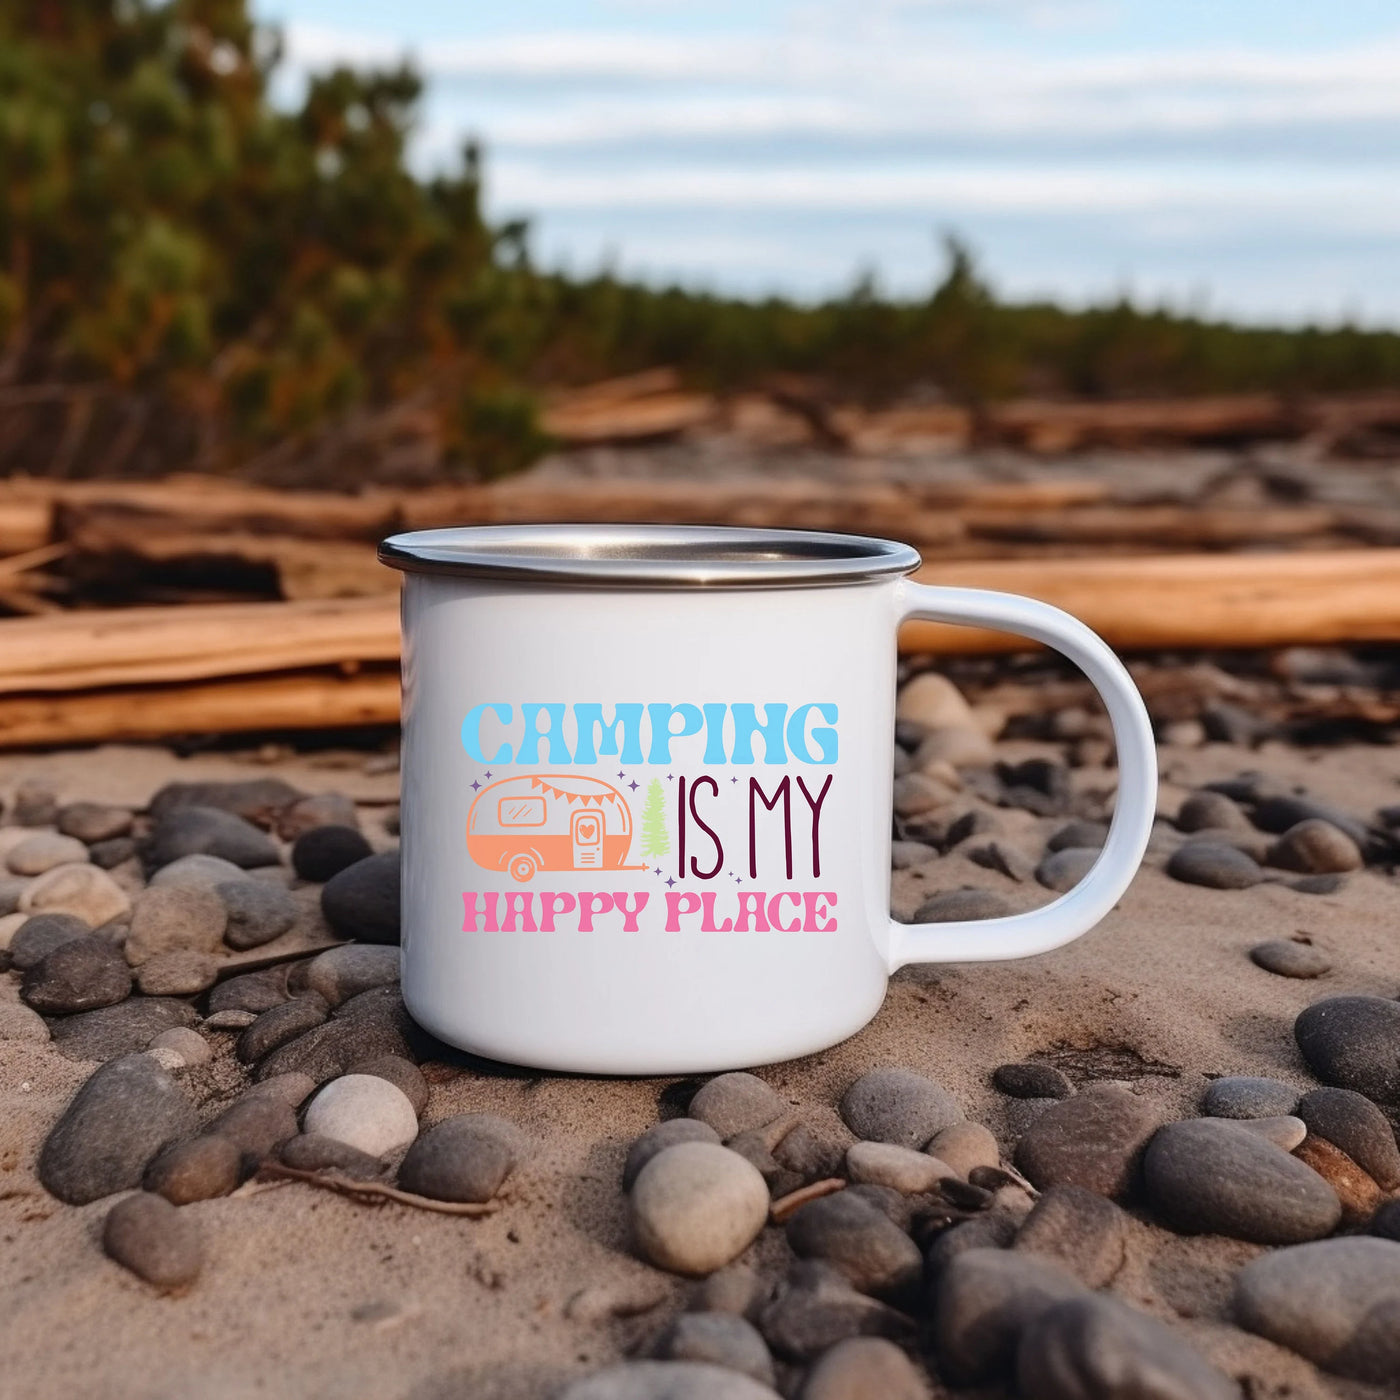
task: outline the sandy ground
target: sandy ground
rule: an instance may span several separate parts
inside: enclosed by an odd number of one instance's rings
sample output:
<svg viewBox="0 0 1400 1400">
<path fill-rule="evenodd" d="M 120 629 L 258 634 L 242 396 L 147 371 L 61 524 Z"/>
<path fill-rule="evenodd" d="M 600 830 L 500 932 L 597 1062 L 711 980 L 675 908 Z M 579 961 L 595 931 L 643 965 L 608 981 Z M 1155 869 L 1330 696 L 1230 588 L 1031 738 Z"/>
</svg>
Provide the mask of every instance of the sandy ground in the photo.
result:
<svg viewBox="0 0 1400 1400">
<path fill-rule="evenodd" d="M 296 1184 L 194 1205 L 210 1254 L 202 1278 L 186 1297 L 162 1298 L 103 1256 L 97 1240 L 108 1203 L 66 1208 L 47 1196 L 33 1175 L 40 1140 L 89 1070 L 45 1046 L 4 1042 L 0 1060 L 0 1395 L 135 1400 L 254 1397 L 544 1400 L 570 1378 L 635 1349 L 682 1306 L 690 1286 L 643 1266 L 629 1254 L 619 1174 L 627 1143 L 656 1120 L 667 1081 L 614 1081 L 441 1068 L 426 1119 L 466 1110 L 495 1110 L 520 1122 L 534 1138 L 530 1161 L 509 1183 L 503 1210 L 478 1222 L 389 1207 L 373 1210 Z M 1075 1048 L 1082 1071 L 1121 1078 L 1177 1116 L 1192 1113 L 1210 1076 L 1259 1072 L 1310 1085 L 1290 1032 L 1292 1018 L 1313 999 L 1346 991 L 1397 995 L 1400 973 L 1394 881 L 1365 871 L 1334 896 L 1305 896 L 1275 885 L 1222 894 L 1168 881 L 1157 853 L 1104 924 L 1068 947 L 1030 961 L 910 969 L 895 977 L 881 1013 L 857 1036 L 822 1055 L 760 1070 L 821 1135 L 846 1140 L 833 1106 L 853 1078 L 874 1065 L 907 1065 L 941 1081 L 1010 1148 L 1009 1102 L 989 1084 L 993 1066 L 1042 1051 Z M 1250 1379 L 1249 1400 L 1379 1396 L 1383 1392 L 1319 1375 L 1307 1362 L 1225 1323 L 1231 1277 L 1258 1249 L 1217 1238 L 1186 1239 L 1137 1221 L 1127 1264 L 1111 1291 L 1176 1324 L 1228 1373 Z M 362 756 L 286 760 L 260 770 L 230 756 L 178 760 L 158 749 L 124 749 L 0 760 L 0 792 L 34 773 L 56 778 L 66 795 L 140 803 L 166 779 L 276 773 L 309 790 L 339 788 L 372 805 L 394 800 L 396 774 L 365 774 Z M 1277 747 L 1256 754 L 1213 745 L 1163 751 L 1163 811 L 1171 812 L 1191 784 L 1257 765 L 1361 814 L 1399 798 L 1400 750 L 1359 747 L 1313 752 Z M 1335 970 L 1317 982 L 1285 980 L 1256 968 L 1245 956 L 1253 942 L 1302 931 L 1333 955 Z M 896 876 L 894 905 L 909 909 L 923 888 L 985 883 L 1027 905 L 1045 896 L 952 857 L 922 876 Z M 766 1272 L 781 1273 L 788 1254 L 780 1233 L 769 1230 L 751 1253 Z M 1037 751 L 1034 745 L 1004 745 L 1009 757 Z M 15 997 L 15 978 L 2 977 L 0 996 Z M 214 1037 L 229 1056 L 232 1036 Z M 1029 823 L 1045 834 L 1059 822 Z"/>
</svg>

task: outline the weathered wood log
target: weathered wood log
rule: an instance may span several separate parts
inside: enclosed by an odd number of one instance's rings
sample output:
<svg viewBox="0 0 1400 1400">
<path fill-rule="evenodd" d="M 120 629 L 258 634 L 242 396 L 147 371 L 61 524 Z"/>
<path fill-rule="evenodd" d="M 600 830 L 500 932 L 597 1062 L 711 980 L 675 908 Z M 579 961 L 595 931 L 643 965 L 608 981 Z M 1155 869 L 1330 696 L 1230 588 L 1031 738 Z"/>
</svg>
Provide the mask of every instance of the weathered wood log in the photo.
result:
<svg viewBox="0 0 1400 1400">
<path fill-rule="evenodd" d="M 970 537 L 990 540 L 1025 543 L 1213 548 L 1326 535 L 1342 523 L 1337 511 L 1321 507 L 1253 509 L 1161 505 L 1155 506 L 1108 506 L 1060 510 L 1031 510 L 1020 512 L 973 510 L 962 515 Z"/>
</svg>

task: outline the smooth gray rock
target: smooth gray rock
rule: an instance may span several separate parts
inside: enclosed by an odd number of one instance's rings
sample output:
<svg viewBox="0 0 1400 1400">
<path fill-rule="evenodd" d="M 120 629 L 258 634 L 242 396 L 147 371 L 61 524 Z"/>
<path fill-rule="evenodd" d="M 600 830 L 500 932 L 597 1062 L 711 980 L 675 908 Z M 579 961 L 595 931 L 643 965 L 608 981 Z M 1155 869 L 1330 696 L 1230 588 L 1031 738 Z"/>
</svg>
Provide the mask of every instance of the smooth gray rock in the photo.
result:
<svg viewBox="0 0 1400 1400">
<path fill-rule="evenodd" d="M 70 1014 L 112 1006 L 126 998 L 131 991 L 131 974 L 119 950 L 105 939 L 90 935 L 60 943 L 27 970 L 21 982 L 21 996 L 30 1007 L 45 1014 Z"/>
<path fill-rule="evenodd" d="M 1207 1089 L 1202 1102 L 1203 1115 L 1237 1120 L 1273 1117 L 1293 1113 L 1299 1098 L 1299 1091 L 1292 1086 L 1271 1078 L 1251 1076 L 1226 1076 L 1212 1082 Z"/>
<path fill-rule="evenodd" d="M 895 840 L 891 846 L 891 866 L 895 870 L 913 868 L 925 864 L 937 858 L 939 853 L 935 848 L 922 842 Z"/>
<path fill-rule="evenodd" d="M 1043 1190 L 1056 1185 L 1076 1185 L 1117 1200 L 1133 1193 L 1143 1152 L 1159 1121 L 1156 1110 L 1146 1101 L 1120 1088 L 1102 1085 L 1050 1105 L 1035 1118 L 1018 1143 L 1015 1156 L 1017 1166 L 1036 1187 Z"/>
<path fill-rule="evenodd" d="M 297 1110 L 316 1088 L 316 1082 L 308 1075 L 292 1072 L 257 1081 L 248 1087 L 243 1094 L 243 1099 L 268 1098 L 281 1102 Z"/>
<path fill-rule="evenodd" d="M 105 871 L 89 862 L 59 865 L 30 881 L 20 897 L 20 909 L 29 913 L 67 913 L 76 916 L 95 929 L 125 915 L 131 909 L 131 901 L 124 889 Z"/>
<path fill-rule="evenodd" d="M 211 954 L 219 948 L 226 928 L 227 914 L 224 904 L 213 891 L 190 885 L 153 886 L 139 893 L 133 902 L 130 932 L 124 946 L 126 960 L 133 966 L 139 965 L 158 953 L 176 949 L 190 949 Z"/>
<path fill-rule="evenodd" d="M 334 1010 L 332 1019 L 274 1049 L 256 1064 L 255 1078 L 264 1079 L 293 1072 L 308 1075 L 318 1083 L 347 1072 L 353 1064 L 387 1054 L 414 1060 L 413 1044 L 421 1042 L 422 1034 L 406 1014 L 397 986 L 380 988 L 355 996 Z"/>
<path fill-rule="evenodd" d="M 1028 856 L 1006 842 L 993 841 L 986 844 L 969 847 L 966 851 L 967 858 L 974 863 L 995 871 L 1018 883 L 1026 883 L 1036 876 L 1036 865 Z"/>
<path fill-rule="evenodd" d="M 366 1075 L 383 1079 L 392 1084 L 402 1092 L 409 1101 L 416 1115 L 421 1116 L 428 1105 L 430 1094 L 428 1082 L 417 1066 L 411 1061 L 402 1057 L 390 1055 L 380 1055 L 352 1064 L 347 1072 L 354 1075 Z"/>
<path fill-rule="evenodd" d="M 174 998 L 134 995 L 112 1006 L 55 1019 L 51 1024 L 53 1044 L 65 1057 L 78 1061 L 107 1061 L 145 1049 L 161 1033 L 172 1028 L 192 1025 L 196 1019 L 196 1012 L 186 1001 Z"/>
<path fill-rule="evenodd" d="M 64 835 L 75 838 L 89 846 L 127 836 L 133 827 L 134 815 L 129 809 L 84 801 L 69 804 L 58 810 L 56 823 L 58 831 Z"/>
<path fill-rule="evenodd" d="M 1309 818 L 1288 829 L 1270 848 L 1267 859 L 1269 865 L 1307 875 L 1344 873 L 1361 868 L 1364 862 L 1361 850 L 1351 836 L 1329 822 L 1316 818 Z"/>
<path fill-rule="evenodd" d="M 1100 850 L 1107 840 L 1108 828 L 1105 823 L 1083 820 L 1075 820 L 1058 829 L 1046 842 L 1046 850 L 1053 854 L 1067 849 Z"/>
<path fill-rule="evenodd" d="M 221 1011 L 238 1010 L 260 1013 L 288 1000 L 286 965 L 278 966 L 229 978 L 218 983 L 208 997 L 208 1008 L 211 1014 Z"/>
<path fill-rule="evenodd" d="M 275 865 L 279 862 L 278 847 L 264 832 L 241 817 L 215 807 L 200 805 L 176 806 L 159 818 L 143 845 L 142 854 L 149 870 L 156 870 L 184 856 L 195 854 L 212 855 L 244 869 Z"/>
<path fill-rule="evenodd" d="M 178 1054 L 187 1066 L 206 1064 L 213 1058 L 212 1048 L 207 1040 L 195 1030 L 185 1027 L 174 1027 L 156 1034 L 148 1046 L 147 1050 L 168 1049 Z"/>
<path fill-rule="evenodd" d="M 206 1134 L 171 1145 L 158 1154 L 147 1167 L 143 1179 L 144 1190 L 160 1195 L 176 1206 L 227 1195 L 240 1184 L 242 1155 L 237 1144 L 230 1138 L 215 1134 Z"/>
<path fill-rule="evenodd" d="M 1063 1300 L 1087 1296 L 1083 1284 L 1051 1261 L 1019 1251 L 975 1249 L 954 1256 L 939 1280 L 933 1314 L 934 1343 L 940 1366 L 956 1384 L 972 1384 L 1012 1370 L 1021 1335 L 1038 1317 Z"/>
<path fill-rule="evenodd" d="M 287 890 L 263 880 L 240 879 L 217 884 L 213 890 L 225 907 L 226 921 L 222 939 L 228 946 L 237 950 L 245 950 L 265 944 L 287 932 L 297 920 L 299 910 L 296 901 Z"/>
<path fill-rule="evenodd" d="M 667 1148 L 682 1142 L 701 1141 L 717 1144 L 721 1142 L 720 1135 L 708 1124 L 689 1117 L 683 1117 L 660 1122 L 647 1130 L 631 1144 L 624 1164 L 622 1182 L 623 1192 L 629 1191 L 643 1167 L 656 1155 Z"/>
<path fill-rule="evenodd" d="M 155 871 L 148 881 L 149 888 L 161 888 L 182 885 L 195 886 L 211 890 L 226 882 L 237 882 L 247 878 L 245 870 L 230 861 L 208 854 L 194 854 L 181 857 Z"/>
<path fill-rule="evenodd" d="M 1021 1219 L 1007 1211 L 992 1208 L 938 1233 L 926 1250 L 926 1279 L 935 1284 L 954 1258 L 971 1250 L 1006 1249 L 1012 1246 L 1021 1224 Z"/>
<path fill-rule="evenodd" d="M 1044 1192 L 1026 1217 L 1015 1238 L 1014 1247 L 1055 1261 L 1092 1289 L 1104 1287 L 1114 1278 L 1124 1262 L 1127 1237 L 1127 1215 L 1117 1206 L 1099 1194 L 1074 1186 L 1055 1186 Z"/>
<path fill-rule="evenodd" d="M 447 1118 L 424 1131 L 410 1147 L 399 1168 L 398 1181 L 402 1189 L 431 1198 L 448 1201 L 481 1202 L 492 1200 L 518 1163 L 520 1134 L 515 1125 L 491 1113 L 466 1113 Z"/>
<path fill-rule="evenodd" d="M 144 994 L 156 996 L 171 995 L 192 997 L 214 985 L 220 966 L 219 960 L 210 954 L 190 949 L 171 949 L 156 954 L 142 963 L 137 970 L 136 979 L 139 990 Z"/>
<path fill-rule="evenodd" d="M 275 828 L 279 836 L 285 841 L 294 842 L 305 833 L 318 827 L 332 825 L 358 829 L 358 814 L 354 801 L 343 793 L 327 792 L 302 798 L 281 809 L 277 814 Z"/>
<path fill-rule="evenodd" d="M 204 1254 L 202 1238 L 193 1214 L 178 1209 L 162 1196 L 140 1192 L 122 1200 L 109 1212 L 104 1223 L 102 1240 L 104 1251 L 115 1261 L 163 1292 L 178 1292 L 192 1284 L 201 1270 Z"/>
<path fill-rule="evenodd" d="M 1190 793 L 1180 807 L 1175 825 L 1183 832 L 1192 833 L 1203 830 L 1230 830 L 1247 832 L 1253 829 L 1248 817 L 1238 803 L 1221 793 L 1203 790 Z"/>
<path fill-rule="evenodd" d="M 286 1165 L 299 1170 L 316 1171 L 334 1171 L 357 1180 L 372 1180 L 384 1174 L 384 1162 L 345 1143 L 321 1135 L 303 1133 L 284 1141 L 279 1148 L 279 1158 Z"/>
<path fill-rule="evenodd" d="M 898 1340 L 912 1340 L 915 1326 L 909 1317 L 886 1304 L 855 1290 L 840 1272 L 818 1260 L 799 1260 L 759 1313 L 758 1326 L 773 1351 L 791 1362 L 805 1362 L 846 1337 L 877 1336 Z"/>
<path fill-rule="evenodd" d="M 654 1353 L 658 1359 L 699 1362 L 725 1367 L 767 1385 L 774 1384 L 773 1362 L 762 1336 L 753 1325 L 741 1317 L 721 1312 L 690 1312 L 679 1315 L 655 1342 Z"/>
<path fill-rule="evenodd" d="M 1334 826 L 1349 836 L 1359 846 L 1365 846 L 1370 837 L 1365 824 L 1339 809 L 1310 797 L 1275 792 L 1260 795 L 1255 804 L 1252 814 L 1253 823 L 1259 830 L 1278 835 L 1284 834 L 1304 821 L 1319 820 Z"/>
<path fill-rule="evenodd" d="M 1352 1089 L 1383 1105 L 1400 1105 L 1400 1003 L 1376 996 L 1332 996 L 1307 1007 L 1294 1021 L 1294 1035 L 1302 1055 L 1318 1078 L 1330 1085 Z"/>
<path fill-rule="evenodd" d="M 277 1005 L 262 1013 L 240 1036 L 236 1049 L 237 1056 L 244 1064 L 253 1064 L 279 1047 L 296 1039 L 324 1023 L 328 1019 L 329 1010 L 323 998 L 313 992 Z"/>
<path fill-rule="evenodd" d="M 1163 1324 L 1108 1297 L 1091 1296 L 1066 1300 L 1047 1310 L 1026 1327 L 1017 1350 L 1017 1368 L 1021 1393 L 1039 1400 L 1240 1400 L 1239 1387 Z"/>
<path fill-rule="evenodd" d="M 134 838 L 125 836 L 94 843 L 88 850 L 90 862 L 104 871 L 109 871 L 135 858 L 138 854 L 138 845 Z"/>
<path fill-rule="evenodd" d="M 785 1225 L 788 1244 L 798 1258 L 823 1260 L 839 1270 L 857 1290 L 893 1301 L 911 1298 L 922 1277 L 923 1258 L 912 1240 L 880 1210 L 848 1189 L 809 1202 L 798 1209 Z"/>
<path fill-rule="evenodd" d="M 9 947 L 11 966 L 25 972 L 60 945 L 88 936 L 92 931 L 85 921 L 67 913 L 37 914 L 27 919 L 13 934 Z"/>
<path fill-rule="evenodd" d="M 1242 1129 L 1258 1134 L 1284 1151 L 1292 1154 L 1308 1137 L 1307 1125 L 1300 1119 L 1290 1114 L 1260 1118 L 1229 1120 Z"/>
<path fill-rule="evenodd" d="M 165 784 L 151 799 L 148 812 L 157 822 L 179 809 L 193 807 L 210 808 L 233 814 L 260 827 L 270 827 L 282 811 L 306 795 L 280 778 L 268 777 L 228 782 L 209 781 Z"/>
<path fill-rule="evenodd" d="M 1083 881 L 1099 857 L 1100 848 L 1067 847 L 1045 856 L 1035 871 L 1037 881 L 1046 888 L 1059 893 L 1068 892 Z"/>
<path fill-rule="evenodd" d="M 779 1400 L 777 1392 L 770 1387 L 729 1369 L 692 1361 L 641 1360 L 622 1362 L 570 1384 L 557 1400 Z"/>
<path fill-rule="evenodd" d="M 1004 917 L 1014 912 L 1013 907 L 1004 897 L 991 891 L 971 888 L 939 892 L 924 900 L 915 913 L 914 922 L 943 922 L 972 921 Z"/>
<path fill-rule="evenodd" d="M 373 849 L 357 827 L 343 825 L 321 825 L 308 830 L 296 839 L 291 852 L 291 865 L 300 878 L 317 883 L 324 883 L 345 869 L 373 855 Z"/>
<path fill-rule="evenodd" d="M 41 831 L 21 840 L 7 852 L 5 859 L 6 866 L 13 874 L 26 877 L 36 877 L 60 865 L 86 862 L 88 858 L 87 847 L 79 840 L 53 832 Z"/>
<path fill-rule="evenodd" d="M 251 1173 L 265 1160 L 274 1154 L 279 1145 L 299 1132 L 295 1111 L 285 1103 L 269 1096 L 245 1096 L 220 1114 L 206 1127 L 206 1132 L 227 1138 L 237 1145 L 242 1155 L 243 1171 Z"/>
<path fill-rule="evenodd" d="M 1263 1136 L 1227 1119 L 1203 1118 L 1169 1124 L 1156 1132 L 1143 1161 L 1147 1202 L 1172 1228 L 1184 1233 L 1214 1233 L 1262 1244 L 1281 1245 L 1316 1239 L 1329 1234 L 1341 1220 L 1341 1203 L 1332 1187 L 1310 1168 Z"/>
<path fill-rule="evenodd" d="M 1319 949 L 1312 945 L 1291 940 L 1280 939 L 1267 941 L 1250 948 L 1249 956 L 1256 965 L 1276 975 L 1298 979 L 1312 979 L 1328 973 L 1332 967 L 1331 959 Z"/>
<path fill-rule="evenodd" d="M 339 936 L 368 943 L 397 944 L 400 940 L 400 900 L 401 878 L 399 851 L 393 850 L 373 855 L 346 868 L 331 878 L 322 888 L 321 907 L 327 921 Z"/>
<path fill-rule="evenodd" d="M 860 1337 L 845 1339 L 823 1353 L 804 1381 L 799 1400 L 927 1400 L 929 1389 L 927 1381 L 905 1352 L 886 1339 Z"/>
<path fill-rule="evenodd" d="M 150 1160 L 169 1143 L 193 1132 L 196 1122 L 194 1111 L 174 1080 L 151 1056 L 131 1053 L 104 1065 L 80 1088 L 46 1138 L 38 1158 L 38 1177 L 47 1190 L 69 1204 L 82 1205 L 117 1191 L 137 1187 Z"/>
<path fill-rule="evenodd" d="M 908 1069 L 892 1067 L 872 1070 L 858 1078 L 845 1092 L 840 1107 L 842 1118 L 857 1137 L 869 1141 L 888 1142 L 920 1150 L 941 1130 L 963 1119 L 964 1115 L 952 1095 L 928 1078 Z"/>
<path fill-rule="evenodd" d="M 1325 1087 L 1303 1094 L 1294 1111 L 1310 1132 L 1332 1143 L 1373 1178 L 1387 1192 L 1400 1187 L 1400 1153 L 1394 1132 L 1384 1114 L 1364 1095 L 1348 1089 Z"/>
<path fill-rule="evenodd" d="M 770 1292 L 769 1284 L 751 1267 L 736 1263 L 725 1267 L 699 1281 L 691 1293 L 687 1306 L 690 1311 L 705 1312 L 721 1312 L 737 1316 L 752 1317 L 767 1300 Z"/>
<path fill-rule="evenodd" d="M 1258 884 L 1263 878 L 1263 871 L 1251 857 L 1230 845 L 1203 841 L 1190 841 L 1172 854 L 1167 863 L 1166 874 L 1181 882 L 1221 890 L 1242 890 Z"/>
<path fill-rule="evenodd" d="M 406 1148 L 418 1135 L 419 1124 L 412 1104 L 402 1090 L 388 1080 L 374 1075 L 346 1074 L 330 1081 L 319 1089 L 303 1112 L 303 1127 L 306 1132 L 336 1139 L 375 1157 L 382 1157 Z"/>
<path fill-rule="evenodd" d="M 316 956 L 307 967 L 305 977 L 307 988 L 324 998 L 328 1006 L 335 1007 L 366 991 L 397 983 L 400 975 L 400 956 L 397 946 L 372 944 L 351 944 L 327 950 Z"/>
<path fill-rule="evenodd" d="M 1074 1087 L 1064 1073 L 1051 1065 L 1038 1062 L 1017 1062 L 1000 1065 L 992 1072 L 993 1085 L 1001 1092 L 1009 1096 L 1022 1099 L 1033 1098 L 1065 1099 L 1074 1095 Z"/>
<path fill-rule="evenodd" d="M 708 1124 L 724 1139 L 768 1124 L 788 1112 L 789 1106 L 770 1086 L 757 1076 L 744 1072 L 731 1072 L 716 1076 L 705 1083 L 692 1098 L 688 1110 L 689 1117 Z"/>
<path fill-rule="evenodd" d="M 20 911 L 20 901 L 30 882 L 27 878 L 9 875 L 0 873 L 0 918 Z"/>
<path fill-rule="evenodd" d="M 1297 1353 L 1332 1373 L 1380 1383 L 1394 1382 L 1400 1367 L 1400 1242 L 1367 1236 L 1326 1240 L 1263 1254 L 1244 1267 L 1236 1277 L 1233 1307 L 1238 1325 Z"/>
</svg>

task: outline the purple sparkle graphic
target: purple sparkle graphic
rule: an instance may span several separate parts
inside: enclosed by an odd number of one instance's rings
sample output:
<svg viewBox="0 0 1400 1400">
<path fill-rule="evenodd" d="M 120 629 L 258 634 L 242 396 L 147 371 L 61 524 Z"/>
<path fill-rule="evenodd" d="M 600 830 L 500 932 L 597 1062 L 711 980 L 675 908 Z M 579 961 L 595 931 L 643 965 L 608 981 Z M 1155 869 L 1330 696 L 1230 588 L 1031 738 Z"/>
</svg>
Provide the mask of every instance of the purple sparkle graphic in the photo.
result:
<svg viewBox="0 0 1400 1400">
<path fill-rule="evenodd" d="M 654 870 L 654 875 L 660 876 L 662 872 L 660 867 L 656 867 Z"/>
<path fill-rule="evenodd" d="M 631 790 L 635 792 L 640 785 L 634 780 L 628 783 L 628 785 Z"/>
<path fill-rule="evenodd" d="M 676 881 L 672 878 L 668 877 L 665 883 L 667 884 L 668 888 L 675 885 Z"/>
<path fill-rule="evenodd" d="M 474 791 L 479 789 L 481 786 L 481 782 L 474 780 L 470 785 Z"/>
<path fill-rule="evenodd" d="M 621 779 L 625 777 L 625 773 L 623 771 L 619 771 L 617 775 L 618 778 Z"/>
<path fill-rule="evenodd" d="M 492 776 L 492 772 L 488 771 L 484 775 L 487 780 L 490 780 Z"/>
<path fill-rule="evenodd" d="M 737 784 L 737 776 L 733 776 L 731 779 L 731 783 Z"/>
<path fill-rule="evenodd" d="M 667 773 L 667 780 L 670 781 L 673 779 L 673 774 Z"/>
</svg>

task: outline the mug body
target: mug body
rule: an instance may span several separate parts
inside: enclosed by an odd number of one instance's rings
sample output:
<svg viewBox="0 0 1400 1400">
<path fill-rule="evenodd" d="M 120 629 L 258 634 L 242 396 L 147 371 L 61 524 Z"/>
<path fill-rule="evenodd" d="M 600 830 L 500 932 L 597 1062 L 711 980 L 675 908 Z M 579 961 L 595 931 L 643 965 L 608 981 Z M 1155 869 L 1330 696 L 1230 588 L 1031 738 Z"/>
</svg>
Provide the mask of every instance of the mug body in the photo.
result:
<svg viewBox="0 0 1400 1400">
<path fill-rule="evenodd" d="M 558 583 L 408 571 L 404 582 L 403 899 L 402 993 L 413 1018 L 444 1041 L 487 1058 L 554 1070 L 627 1074 L 700 1072 L 771 1062 L 818 1051 L 857 1031 L 878 1010 L 886 987 L 897 577 L 813 587 L 657 587 Z"/>
</svg>

